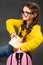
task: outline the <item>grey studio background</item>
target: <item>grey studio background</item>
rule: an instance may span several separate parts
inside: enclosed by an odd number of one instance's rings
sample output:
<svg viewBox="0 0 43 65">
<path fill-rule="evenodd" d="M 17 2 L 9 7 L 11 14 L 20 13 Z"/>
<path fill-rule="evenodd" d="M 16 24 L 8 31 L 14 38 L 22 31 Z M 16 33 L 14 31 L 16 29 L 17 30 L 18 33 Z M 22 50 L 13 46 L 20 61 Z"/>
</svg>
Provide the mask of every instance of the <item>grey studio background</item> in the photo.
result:
<svg viewBox="0 0 43 65">
<path fill-rule="evenodd" d="M 23 3 L 27 1 L 30 1 L 38 3 L 41 9 L 40 20 L 39 20 L 42 30 L 42 34 L 43 32 L 43 0 L 0 0 L 0 47 L 9 43 L 7 42 L 10 40 L 8 32 L 6 30 L 5 24 L 7 19 L 10 18 L 18 18 L 19 20 L 20 16 L 19 11 L 20 10 Z M 37 48 L 36 49 L 33 55 L 32 56 L 33 65 L 43 65 L 43 44 L 42 44 Z M 8 57 L 4 58 L 6 57 L 2 58 L 0 58 L 0 65 L 5 65 L 7 58 Z M 2 50 L 1 49 L 1 51 L 2 51 Z"/>
</svg>

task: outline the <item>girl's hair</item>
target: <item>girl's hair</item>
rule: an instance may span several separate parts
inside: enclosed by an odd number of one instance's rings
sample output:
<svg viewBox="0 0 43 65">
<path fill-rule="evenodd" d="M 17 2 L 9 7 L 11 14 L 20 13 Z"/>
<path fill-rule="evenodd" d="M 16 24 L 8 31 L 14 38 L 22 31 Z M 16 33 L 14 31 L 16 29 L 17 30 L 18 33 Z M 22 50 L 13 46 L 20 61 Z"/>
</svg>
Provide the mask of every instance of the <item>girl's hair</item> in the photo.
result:
<svg viewBox="0 0 43 65">
<path fill-rule="evenodd" d="M 40 8 L 38 4 L 33 2 L 27 2 L 23 4 L 22 9 L 23 11 L 24 6 L 26 6 L 31 10 L 32 14 L 36 13 L 36 17 L 33 19 L 33 23 L 38 22 L 40 13 Z"/>
<path fill-rule="evenodd" d="M 24 6 L 26 6 L 31 10 L 32 14 L 36 13 L 36 18 L 35 16 L 32 22 L 29 26 L 29 28 L 26 28 L 26 22 L 25 20 L 21 26 L 21 30 L 22 28 L 21 32 L 20 30 L 19 36 L 22 36 L 21 33 L 22 35 L 22 29 L 23 30 L 24 30 L 25 27 L 27 32 L 26 35 L 24 37 L 23 42 L 26 38 L 27 34 L 31 32 L 31 28 L 35 25 L 38 24 L 40 12 L 40 8 L 37 3 L 31 2 L 27 2 L 23 4 L 22 9 L 23 11 Z"/>
</svg>

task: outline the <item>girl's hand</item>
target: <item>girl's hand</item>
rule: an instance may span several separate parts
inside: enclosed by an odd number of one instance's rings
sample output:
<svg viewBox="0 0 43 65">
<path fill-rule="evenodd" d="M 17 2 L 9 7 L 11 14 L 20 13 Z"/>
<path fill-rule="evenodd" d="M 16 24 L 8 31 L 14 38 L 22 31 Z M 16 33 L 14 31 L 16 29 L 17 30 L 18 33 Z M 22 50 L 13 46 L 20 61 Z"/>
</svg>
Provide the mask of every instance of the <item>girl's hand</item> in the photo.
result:
<svg viewBox="0 0 43 65">
<path fill-rule="evenodd" d="M 23 42 L 22 41 L 22 38 L 20 38 L 17 34 L 16 38 L 19 43 Z"/>
<path fill-rule="evenodd" d="M 15 37 L 9 41 L 9 44 L 13 46 L 14 48 L 18 48 L 22 45 L 21 40 L 21 38 L 17 36 L 18 37 Z"/>
<path fill-rule="evenodd" d="M 12 39 L 17 36 L 16 33 L 11 33 L 13 34 L 10 34 L 11 39 Z"/>
</svg>

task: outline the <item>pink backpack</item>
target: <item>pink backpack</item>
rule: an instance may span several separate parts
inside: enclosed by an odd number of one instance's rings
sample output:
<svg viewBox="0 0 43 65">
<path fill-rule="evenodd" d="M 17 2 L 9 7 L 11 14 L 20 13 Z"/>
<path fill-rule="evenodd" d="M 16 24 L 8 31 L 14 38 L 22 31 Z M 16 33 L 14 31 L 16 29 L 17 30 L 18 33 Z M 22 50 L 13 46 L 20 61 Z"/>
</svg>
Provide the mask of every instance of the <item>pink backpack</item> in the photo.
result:
<svg viewBox="0 0 43 65">
<path fill-rule="evenodd" d="M 7 60 L 7 61 L 6 65 L 32 65 L 32 61 L 30 56 L 27 54 L 19 50 L 9 56 Z"/>
</svg>

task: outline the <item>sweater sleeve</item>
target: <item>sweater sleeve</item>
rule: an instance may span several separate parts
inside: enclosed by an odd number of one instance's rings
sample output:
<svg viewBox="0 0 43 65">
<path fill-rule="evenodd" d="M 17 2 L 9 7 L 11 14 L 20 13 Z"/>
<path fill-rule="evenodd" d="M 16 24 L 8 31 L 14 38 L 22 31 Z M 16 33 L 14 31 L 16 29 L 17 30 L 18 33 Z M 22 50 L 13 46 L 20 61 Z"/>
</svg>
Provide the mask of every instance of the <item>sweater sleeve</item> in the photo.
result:
<svg viewBox="0 0 43 65">
<path fill-rule="evenodd" d="M 39 25 L 37 25 L 32 28 L 31 36 L 32 36 L 31 40 L 24 42 L 22 46 L 20 47 L 22 51 L 28 52 L 29 51 L 31 53 L 33 53 L 36 47 L 37 47 L 41 44 L 42 40 L 42 35 L 41 30 Z"/>
<path fill-rule="evenodd" d="M 23 21 L 22 20 L 14 19 L 9 19 L 7 20 L 6 21 L 6 28 L 9 33 L 10 34 L 15 33 L 15 29 L 14 27 L 15 25 L 18 29 L 19 27 L 22 23 Z"/>
</svg>

